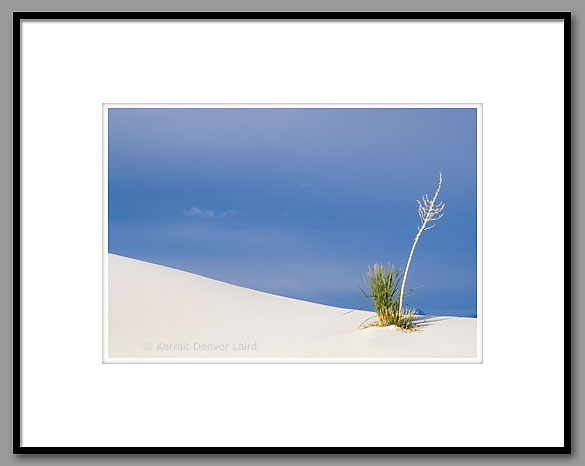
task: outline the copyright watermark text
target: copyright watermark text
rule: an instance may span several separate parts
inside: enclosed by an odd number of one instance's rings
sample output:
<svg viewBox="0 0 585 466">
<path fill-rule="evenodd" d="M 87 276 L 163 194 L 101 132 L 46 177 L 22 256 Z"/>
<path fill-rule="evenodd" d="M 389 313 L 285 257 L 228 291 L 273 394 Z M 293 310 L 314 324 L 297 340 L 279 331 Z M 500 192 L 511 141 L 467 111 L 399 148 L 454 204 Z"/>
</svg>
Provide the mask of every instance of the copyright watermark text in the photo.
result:
<svg viewBox="0 0 585 466">
<path fill-rule="evenodd" d="M 179 351 L 186 352 L 199 352 L 232 351 L 257 351 L 257 342 L 199 342 L 195 341 L 191 342 L 173 343 L 157 341 L 155 342 L 147 341 L 142 346 L 145 351 L 150 352 L 175 352 Z"/>
</svg>

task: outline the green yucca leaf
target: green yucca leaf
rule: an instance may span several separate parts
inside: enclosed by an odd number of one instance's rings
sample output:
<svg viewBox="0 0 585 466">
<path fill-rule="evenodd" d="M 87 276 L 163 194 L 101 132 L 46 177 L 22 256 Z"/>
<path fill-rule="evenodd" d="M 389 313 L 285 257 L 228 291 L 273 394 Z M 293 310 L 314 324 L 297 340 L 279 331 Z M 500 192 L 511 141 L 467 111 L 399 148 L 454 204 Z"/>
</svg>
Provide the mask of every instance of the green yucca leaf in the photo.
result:
<svg viewBox="0 0 585 466">
<path fill-rule="evenodd" d="M 395 325 L 403 329 L 414 329 L 416 325 L 414 321 L 415 311 L 400 307 L 400 298 L 399 289 L 402 276 L 402 271 L 393 265 L 386 266 L 375 263 L 373 267 L 368 267 L 368 271 L 362 276 L 367 289 L 358 286 L 364 297 L 371 303 L 358 309 L 360 310 L 371 307 L 376 311 L 380 325 L 384 326 Z M 406 296 L 413 296 L 413 289 L 406 291 Z"/>
</svg>

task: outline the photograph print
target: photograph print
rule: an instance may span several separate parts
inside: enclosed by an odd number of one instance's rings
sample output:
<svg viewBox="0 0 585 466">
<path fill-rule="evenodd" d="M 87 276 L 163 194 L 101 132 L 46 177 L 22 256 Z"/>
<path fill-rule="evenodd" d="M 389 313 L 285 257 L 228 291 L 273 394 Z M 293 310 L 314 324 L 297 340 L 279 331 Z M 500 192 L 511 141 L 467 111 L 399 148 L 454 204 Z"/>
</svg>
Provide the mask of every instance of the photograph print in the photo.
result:
<svg viewBox="0 0 585 466">
<path fill-rule="evenodd" d="M 481 132 L 481 105 L 118 105 L 104 105 L 104 362 L 481 362 Z"/>
</svg>

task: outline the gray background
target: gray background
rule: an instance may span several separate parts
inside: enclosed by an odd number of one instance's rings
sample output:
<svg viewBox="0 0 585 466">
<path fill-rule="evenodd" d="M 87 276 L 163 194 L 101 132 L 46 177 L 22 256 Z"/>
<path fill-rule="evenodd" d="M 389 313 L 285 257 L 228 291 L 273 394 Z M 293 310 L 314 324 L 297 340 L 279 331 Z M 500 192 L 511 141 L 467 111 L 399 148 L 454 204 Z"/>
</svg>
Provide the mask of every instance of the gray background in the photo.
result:
<svg viewBox="0 0 585 466">
<path fill-rule="evenodd" d="M 585 105 L 582 86 L 585 81 L 585 48 L 582 24 L 585 13 L 585 3 L 581 0 L 540 1 L 520 0 L 443 0 L 400 0 L 394 1 L 372 0 L 250 0 L 246 1 L 230 0 L 158 0 L 34 0 L 27 1 L 1 0 L 0 5 L 0 131 L 0 210 L 3 220 L 0 224 L 0 287 L 0 362 L 2 369 L 0 407 L 0 464 L 34 463 L 75 464 L 83 460 L 95 464 L 143 464 L 190 463 L 196 460 L 198 464 L 270 464 L 276 461 L 277 457 L 265 455 L 261 456 L 182 456 L 163 457 L 159 455 L 125 456 L 105 455 L 93 456 L 71 455 L 12 455 L 12 379 L 9 375 L 12 369 L 11 331 L 12 325 L 12 106 L 12 11 L 270 11 L 572 11 L 572 81 L 573 120 L 572 127 L 573 238 L 585 237 L 583 206 L 584 184 L 580 182 L 584 175 L 584 127 L 583 114 Z M 583 429 L 584 411 L 581 393 L 585 393 L 583 362 L 585 322 L 582 312 L 584 308 L 584 286 L 573 286 L 572 307 L 573 362 L 572 367 L 573 409 L 573 456 L 552 455 L 512 456 L 497 455 L 475 456 L 420 455 L 416 456 L 366 457 L 355 455 L 310 456 L 306 455 L 279 457 L 278 461 L 288 464 L 352 464 L 357 463 L 380 464 L 391 461 L 395 464 L 404 463 L 465 464 L 472 461 L 484 464 L 554 464 L 558 463 L 583 464 L 585 454 Z M 582 242 L 573 241 L 573 284 L 580 284 L 583 280 L 584 255 Z"/>
</svg>

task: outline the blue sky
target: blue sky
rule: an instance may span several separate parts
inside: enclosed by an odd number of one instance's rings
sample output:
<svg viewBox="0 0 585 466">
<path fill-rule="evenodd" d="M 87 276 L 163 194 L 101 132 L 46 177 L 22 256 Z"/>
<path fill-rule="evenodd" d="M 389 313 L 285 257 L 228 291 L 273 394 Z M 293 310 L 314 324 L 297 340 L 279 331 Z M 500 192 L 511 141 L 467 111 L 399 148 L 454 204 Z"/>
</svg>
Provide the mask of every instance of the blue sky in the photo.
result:
<svg viewBox="0 0 585 466">
<path fill-rule="evenodd" d="M 414 254 L 406 287 L 418 287 L 414 306 L 429 314 L 476 316 L 476 204 L 476 150 L 476 109 L 393 109 L 371 108 L 299 109 L 213 109 L 109 108 L 108 127 L 108 180 L 109 252 L 179 269 L 270 293 L 352 309 L 368 303 L 358 298 L 363 273 L 374 263 L 393 263 L 404 268 L 419 223 L 416 200 L 435 191 L 440 170 L 444 179 L 440 199 L 446 203 L 445 214 L 434 229 L 424 232 Z"/>
</svg>

